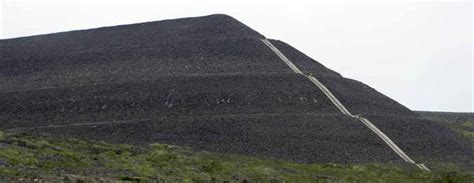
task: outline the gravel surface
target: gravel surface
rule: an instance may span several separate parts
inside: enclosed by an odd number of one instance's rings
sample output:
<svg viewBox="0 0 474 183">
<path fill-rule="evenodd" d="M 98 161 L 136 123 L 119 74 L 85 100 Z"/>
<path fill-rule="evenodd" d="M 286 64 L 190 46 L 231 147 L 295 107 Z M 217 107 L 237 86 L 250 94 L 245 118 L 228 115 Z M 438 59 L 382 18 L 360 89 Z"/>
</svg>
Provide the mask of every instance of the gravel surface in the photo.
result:
<svg viewBox="0 0 474 183">
<path fill-rule="evenodd" d="M 105 121 L 127 119 L 146 118 L 150 116 L 171 116 L 214 114 L 288 113 L 308 112 L 319 113 L 339 113 L 325 96 L 308 80 L 302 76 L 295 74 L 240 75 L 181 76 L 162 77 L 156 80 L 140 81 L 113 84 L 93 85 L 47 89 L 22 92 L 0 93 L 0 124 L 2 128 L 24 127 L 29 126 L 78 122 Z"/>
<path fill-rule="evenodd" d="M 329 89 L 352 114 L 376 114 L 387 115 L 410 116 L 416 116 L 416 114 L 409 109 L 388 97 L 378 92 L 374 89 L 358 81 L 346 78 L 330 77 L 325 77 L 321 76 L 317 78 L 322 83 Z"/>
<path fill-rule="evenodd" d="M 184 75 L 229 74 L 274 73 L 288 73 L 292 72 L 279 58 L 258 39 L 238 38 L 234 39 L 207 39 L 159 44 L 151 46 L 98 50 L 89 52 L 71 53 L 58 56 L 54 56 L 23 59 L 13 59 L 0 62 L 0 90 L 19 90 L 52 86 L 70 85 L 137 80 L 158 78 L 162 76 Z"/>
<path fill-rule="evenodd" d="M 226 15 L 211 15 L 197 18 L 188 18 L 168 20 L 135 24 L 114 26 L 95 29 L 74 31 L 12 39 L 1 40 L 0 45 L 0 58 L 10 59 L 14 58 L 35 57 L 49 55 L 61 55 L 67 52 L 82 50 L 116 47 L 154 43 L 196 39 L 219 38 L 247 37 L 260 38 L 263 36 L 231 17 Z"/>
<path fill-rule="evenodd" d="M 331 70 L 320 63 L 309 57 L 303 53 L 287 44 L 281 41 L 277 40 L 270 40 L 272 44 L 276 46 L 285 56 L 303 72 L 309 74 L 311 74 L 318 77 L 321 76 L 330 76 L 338 78 L 342 76 L 338 73 Z"/>
<path fill-rule="evenodd" d="M 308 163 L 316 162 L 323 163 L 331 162 L 336 163 L 396 162 L 400 162 L 400 158 L 394 153 L 378 138 L 359 122 L 341 114 L 331 115 L 299 114 L 260 114 L 250 115 L 239 115 L 196 116 L 190 117 L 145 120 L 137 123 L 94 125 L 84 126 L 36 129 L 28 131 L 35 133 L 46 133 L 71 137 L 85 138 L 123 143 L 143 144 L 158 142 L 190 147 L 200 150 L 225 153 L 233 153 L 275 158 Z"/>
<path fill-rule="evenodd" d="M 412 157 L 419 160 L 446 162 L 454 162 L 466 165 L 472 169 L 474 168 L 474 145 L 467 140 L 463 138 L 458 134 L 451 130 L 445 125 L 425 119 L 412 117 L 389 116 L 371 115 L 365 116 L 375 125 L 384 132 Z"/>
<path fill-rule="evenodd" d="M 292 73 L 291 69 L 260 41 L 263 36 L 227 15 L 212 15 L 203 17 L 169 20 L 4 40 L 0 40 L 0 129 L 55 125 L 84 124 L 80 125 L 43 127 L 23 130 L 35 133 L 47 133 L 51 135 L 86 138 L 116 142 L 140 144 L 159 142 L 181 145 L 217 152 L 238 153 L 306 162 L 358 163 L 365 162 L 392 162 L 401 160 L 379 138 L 359 122 L 341 115 L 325 95 L 305 77 Z M 317 76 L 352 113 L 366 116 L 390 136 L 398 144 L 417 160 L 433 160 L 459 162 L 472 155 L 472 147 L 444 126 L 429 123 L 402 105 L 360 82 L 345 78 L 281 41 L 271 40 L 275 45 L 304 72 Z"/>
</svg>

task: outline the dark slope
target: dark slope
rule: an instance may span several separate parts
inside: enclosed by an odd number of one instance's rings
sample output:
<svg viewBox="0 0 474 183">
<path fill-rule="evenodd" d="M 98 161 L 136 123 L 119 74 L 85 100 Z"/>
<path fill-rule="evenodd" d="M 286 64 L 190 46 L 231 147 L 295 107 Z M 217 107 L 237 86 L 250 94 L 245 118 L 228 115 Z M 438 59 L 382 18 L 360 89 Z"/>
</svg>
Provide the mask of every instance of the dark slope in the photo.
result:
<svg viewBox="0 0 474 183">
<path fill-rule="evenodd" d="M 379 128 L 395 141 L 403 150 L 416 160 L 422 162 L 453 162 L 462 166 L 470 169 L 474 168 L 474 160 L 470 157 L 474 157 L 474 145 L 456 133 L 445 125 L 441 125 L 431 120 L 440 118 L 445 120 L 447 118 L 451 119 L 455 118 L 459 120 L 463 119 L 467 119 L 467 115 L 458 116 L 450 115 L 435 115 L 431 113 L 416 113 L 388 97 L 361 82 L 343 77 L 319 64 L 310 64 L 316 61 L 281 41 L 272 41 L 288 58 L 304 72 L 314 75 L 330 90 L 351 113 L 367 117 L 375 125 Z"/>
<path fill-rule="evenodd" d="M 306 73 L 309 73 L 315 76 L 322 76 L 341 77 L 341 75 L 331 70 L 320 63 L 309 57 L 303 53 L 283 42 L 278 40 L 270 40 L 278 49 L 302 71 Z"/>
<path fill-rule="evenodd" d="M 0 80 L 0 90 L 20 90 L 53 86 L 74 85 L 93 83 L 121 82 L 148 79 L 154 79 L 165 76 L 201 75 L 212 74 L 241 74 L 272 73 L 291 73 L 290 69 L 262 43 L 259 39 L 239 38 L 229 39 L 205 39 L 186 41 L 182 41 L 178 43 L 164 43 L 151 46 L 141 46 L 121 48 L 104 49 L 91 51 L 66 53 L 62 55 L 36 58 L 4 60 L 0 62 L 0 76 L 4 76 Z"/>
<path fill-rule="evenodd" d="M 406 115 L 411 116 L 415 114 L 410 110 L 392 99 L 378 92 L 374 89 L 360 82 L 343 77 L 338 73 L 331 70 L 285 43 L 280 41 L 272 41 L 273 44 L 289 59 L 304 72 L 316 76 L 348 109 L 348 110 L 355 114 L 369 114 L 373 113 L 377 114 Z"/>
<path fill-rule="evenodd" d="M 416 116 L 413 112 L 404 106 L 384 95 L 380 93 L 374 89 L 358 81 L 346 78 L 326 77 L 322 76 L 318 78 L 346 107 L 350 111 L 354 114 L 377 114 L 384 115 L 407 116 Z"/>
<path fill-rule="evenodd" d="M 155 80 L 120 83 L 111 83 L 107 84 L 57 88 L 20 92 L 0 93 L 0 109 L 2 116 L 0 127 L 4 128 L 41 126 L 54 124 L 81 123 L 148 118 L 155 117 L 202 115 L 249 114 L 272 113 L 312 113 L 319 114 L 338 113 L 336 109 L 324 95 L 307 80 L 302 76 L 293 74 L 263 75 L 241 75 L 232 75 L 184 76 L 165 77 Z"/>
<path fill-rule="evenodd" d="M 173 42 L 187 40 L 213 38 L 211 39 L 221 38 L 248 37 L 259 38 L 264 37 L 232 17 L 224 15 L 211 15 L 202 17 L 177 19 L 118 26 L 108 27 L 86 30 L 75 31 L 44 35 L 4 40 L 0 41 L 0 58 L 14 58 L 35 57 L 49 55 L 61 55 L 67 52 L 99 49 L 103 48 L 126 47 L 167 42 Z"/>
<path fill-rule="evenodd" d="M 332 115 L 298 114 L 272 114 L 239 115 L 193 116 L 179 118 L 149 119 L 131 121 L 127 123 L 102 124 L 82 126 L 73 126 L 20 130 L 32 133 L 46 133 L 64 136 L 95 139 L 121 143 L 144 144 L 158 142 L 191 147 L 202 150 L 225 153 L 235 153 L 305 162 L 334 163 L 352 163 L 385 162 L 400 163 L 400 158 L 394 153 L 378 138 L 360 123 L 346 116 L 338 114 Z"/>
<path fill-rule="evenodd" d="M 388 162 L 399 160 L 385 144 L 359 122 L 342 116 L 317 87 L 301 75 L 295 74 L 269 49 L 260 40 L 263 36 L 234 19 L 224 15 L 213 15 L 203 17 L 161 21 L 28 37 L 0 41 L 0 128 L 63 136 L 74 136 L 108 141 L 144 144 L 156 141 L 189 146 L 204 150 L 267 156 L 304 162 L 331 162 L 346 163 L 369 162 Z M 421 127 L 415 114 L 402 105 L 362 83 L 344 78 L 283 42 L 271 41 L 304 72 L 315 75 L 354 113 L 369 117 L 375 114 L 374 122 L 389 135 L 393 135 L 399 145 L 418 160 L 424 159 L 444 161 L 451 161 L 448 152 L 455 151 L 456 161 L 471 156 L 470 146 L 457 142 L 458 138 L 445 128 L 424 123 Z M 439 131 L 444 134 L 435 138 Z M 421 146 L 427 142 L 430 146 Z"/>
<path fill-rule="evenodd" d="M 368 115 L 367 117 L 377 126 L 395 141 L 399 144 L 401 148 L 407 152 L 410 152 L 413 158 L 423 161 L 437 160 L 447 162 L 453 162 L 474 168 L 474 163 L 472 157 L 474 157 L 474 145 L 467 140 L 460 137 L 460 135 L 454 132 L 446 126 L 426 119 L 410 117 L 390 116 Z"/>
</svg>

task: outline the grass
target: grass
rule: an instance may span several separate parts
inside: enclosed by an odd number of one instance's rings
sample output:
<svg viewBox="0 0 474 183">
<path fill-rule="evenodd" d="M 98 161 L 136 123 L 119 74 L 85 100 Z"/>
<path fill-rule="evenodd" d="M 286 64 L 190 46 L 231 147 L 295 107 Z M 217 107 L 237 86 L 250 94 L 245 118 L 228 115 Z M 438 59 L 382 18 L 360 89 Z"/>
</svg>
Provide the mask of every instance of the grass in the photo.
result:
<svg viewBox="0 0 474 183">
<path fill-rule="evenodd" d="M 458 133 L 472 142 L 474 142 L 474 113 L 465 113 L 443 112 L 433 112 L 419 111 L 415 111 L 416 113 L 425 118 L 433 121 L 438 122 L 449 127 L 453 130 Z"/>
<path fill-rule="evenodd" d="M 460 123 L 453 123 L 449 124 L 450 128 L 459 133 L 463 136 L 469 139 L 473 142 L 474 142 L 474 121 L 472 120 L 467 120 L 467 121 Z"/>
<path fill-rule="evenodd" d="M 474 182 L 474 173 L 453 169 L 443 170 L 431 173 L 413 169 L 405 169 L 394 165 L 376 164 L 345 165 L 327 164 L 303 164 L 244 156 L 193 151 L 192 149 L 162 144 L 152 144 L 147 147 L 105 143 L 75 139 L 63 139 L 31 136 L 26 134 L 6 133 L 0 131 L 0 181 L 5 180 L 36 179 L 47 180 L 54 182 L 80 181 L 87 182 L 113 181 L 146 182 L 154 181 L 163 182 Z"/>
</svg>

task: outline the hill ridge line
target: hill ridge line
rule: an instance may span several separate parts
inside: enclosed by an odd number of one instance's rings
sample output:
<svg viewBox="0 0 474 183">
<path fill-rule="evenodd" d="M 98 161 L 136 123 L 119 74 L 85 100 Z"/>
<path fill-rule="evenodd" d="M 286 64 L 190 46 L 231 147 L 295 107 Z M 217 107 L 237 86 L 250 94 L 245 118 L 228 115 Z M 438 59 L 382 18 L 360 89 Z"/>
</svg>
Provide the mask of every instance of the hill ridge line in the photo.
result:
<svg viewBox="0 0 474 183">
<path fill-rule="evenodd" d="M 326 87 L 315 77 L 310 74 L 309 75 L 305 74 L 296 66 L 276 47 L 267 39 L 261 39 L 262 42 L 270 49 L 296 73 L 304 76 L 313 82 L 331 101 L 342 113 L 353 118 L 355 118 L 360 121 L 378 136 L 398 155 L 405 161 L 415 165 L 422 170 L 430 171 L 428 167 L 421 163 L 417 163 L 412 159 L 401 149 L 383 132 L 373 124 L 367 119 L 358 115 L 354 115 L 350 113 L 344 105 L 334 96 L 330 90 Z"/>
<path fill-rule="evenodd" d="M 245 28 L 251 31 L 255 32 L 257 37 L 263 37 L 263 35 L 252 29 L 238 20 L 228 15 L 224 14 L 207 14 L 209 15 L 187 17 L 173 18 L 166 19 L 155 21 L 147 21 L 131 23 L 126 23 L 117 25 L 95 26 L 82 29 L 72 30 L 60 30 L 57 32 L 50 32 L 16 37 L 6 38 L 0 38 L 0 41 L 16 41 L 24 39 L 43 37 L 48 36 L 52 36 L 62 34 L 76 33 L 86 31 L 103 31 L 108 29 L 121 28 L 126 28 L 136 26 L 142 26 L 148 24 L 168 23 L 172 22 L 176 22 L 189 21 L 193 19 L 209 19 L 223 17 L 231 21 L 235 21 L 232 23 L 240 23 L 241 28 Z"/>
</svg>

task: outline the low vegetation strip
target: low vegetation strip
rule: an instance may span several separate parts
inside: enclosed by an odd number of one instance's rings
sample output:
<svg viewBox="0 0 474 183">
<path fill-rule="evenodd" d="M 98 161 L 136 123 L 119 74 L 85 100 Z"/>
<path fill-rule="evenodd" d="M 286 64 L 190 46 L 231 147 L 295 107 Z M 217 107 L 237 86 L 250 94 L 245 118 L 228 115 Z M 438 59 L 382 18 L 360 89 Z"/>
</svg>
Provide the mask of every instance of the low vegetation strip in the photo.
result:
<svg viewBox="0 0 474 183">
<path fill-rule="evenodd" d="M 473 143 L 474 143 L 474 113 L 465 113 L 443 112 L 435 112 L 421 111 L 417 111 L 415 112 L 424 118 L 440 123 L 449 127 L 454 131 L 458 133 L 469 140 Z"/>
<path fill-rule="evenodd" d="M 117 181 L 146 182 L 152 181 L 165 182 L 316 182 L 470 182 L 474 181 L 474 173 L 452 169 L 429 172 L 399 167 L 395 165 L 377 164 L 349 165 L 325 164 L 302 164 L 291 162 L 256 158 L 246 156 L 200 152 L 187 148 L 161 144 L 152 144 L 147 147 L 118 144 L 113 144 L 75 139 L 63 139 L 31 136 L 26 134 L 0 132 L 0 181 L 33 180 L 44 180 L 53 182 L 70 181 L 104 182 Z"/>
</svg>

